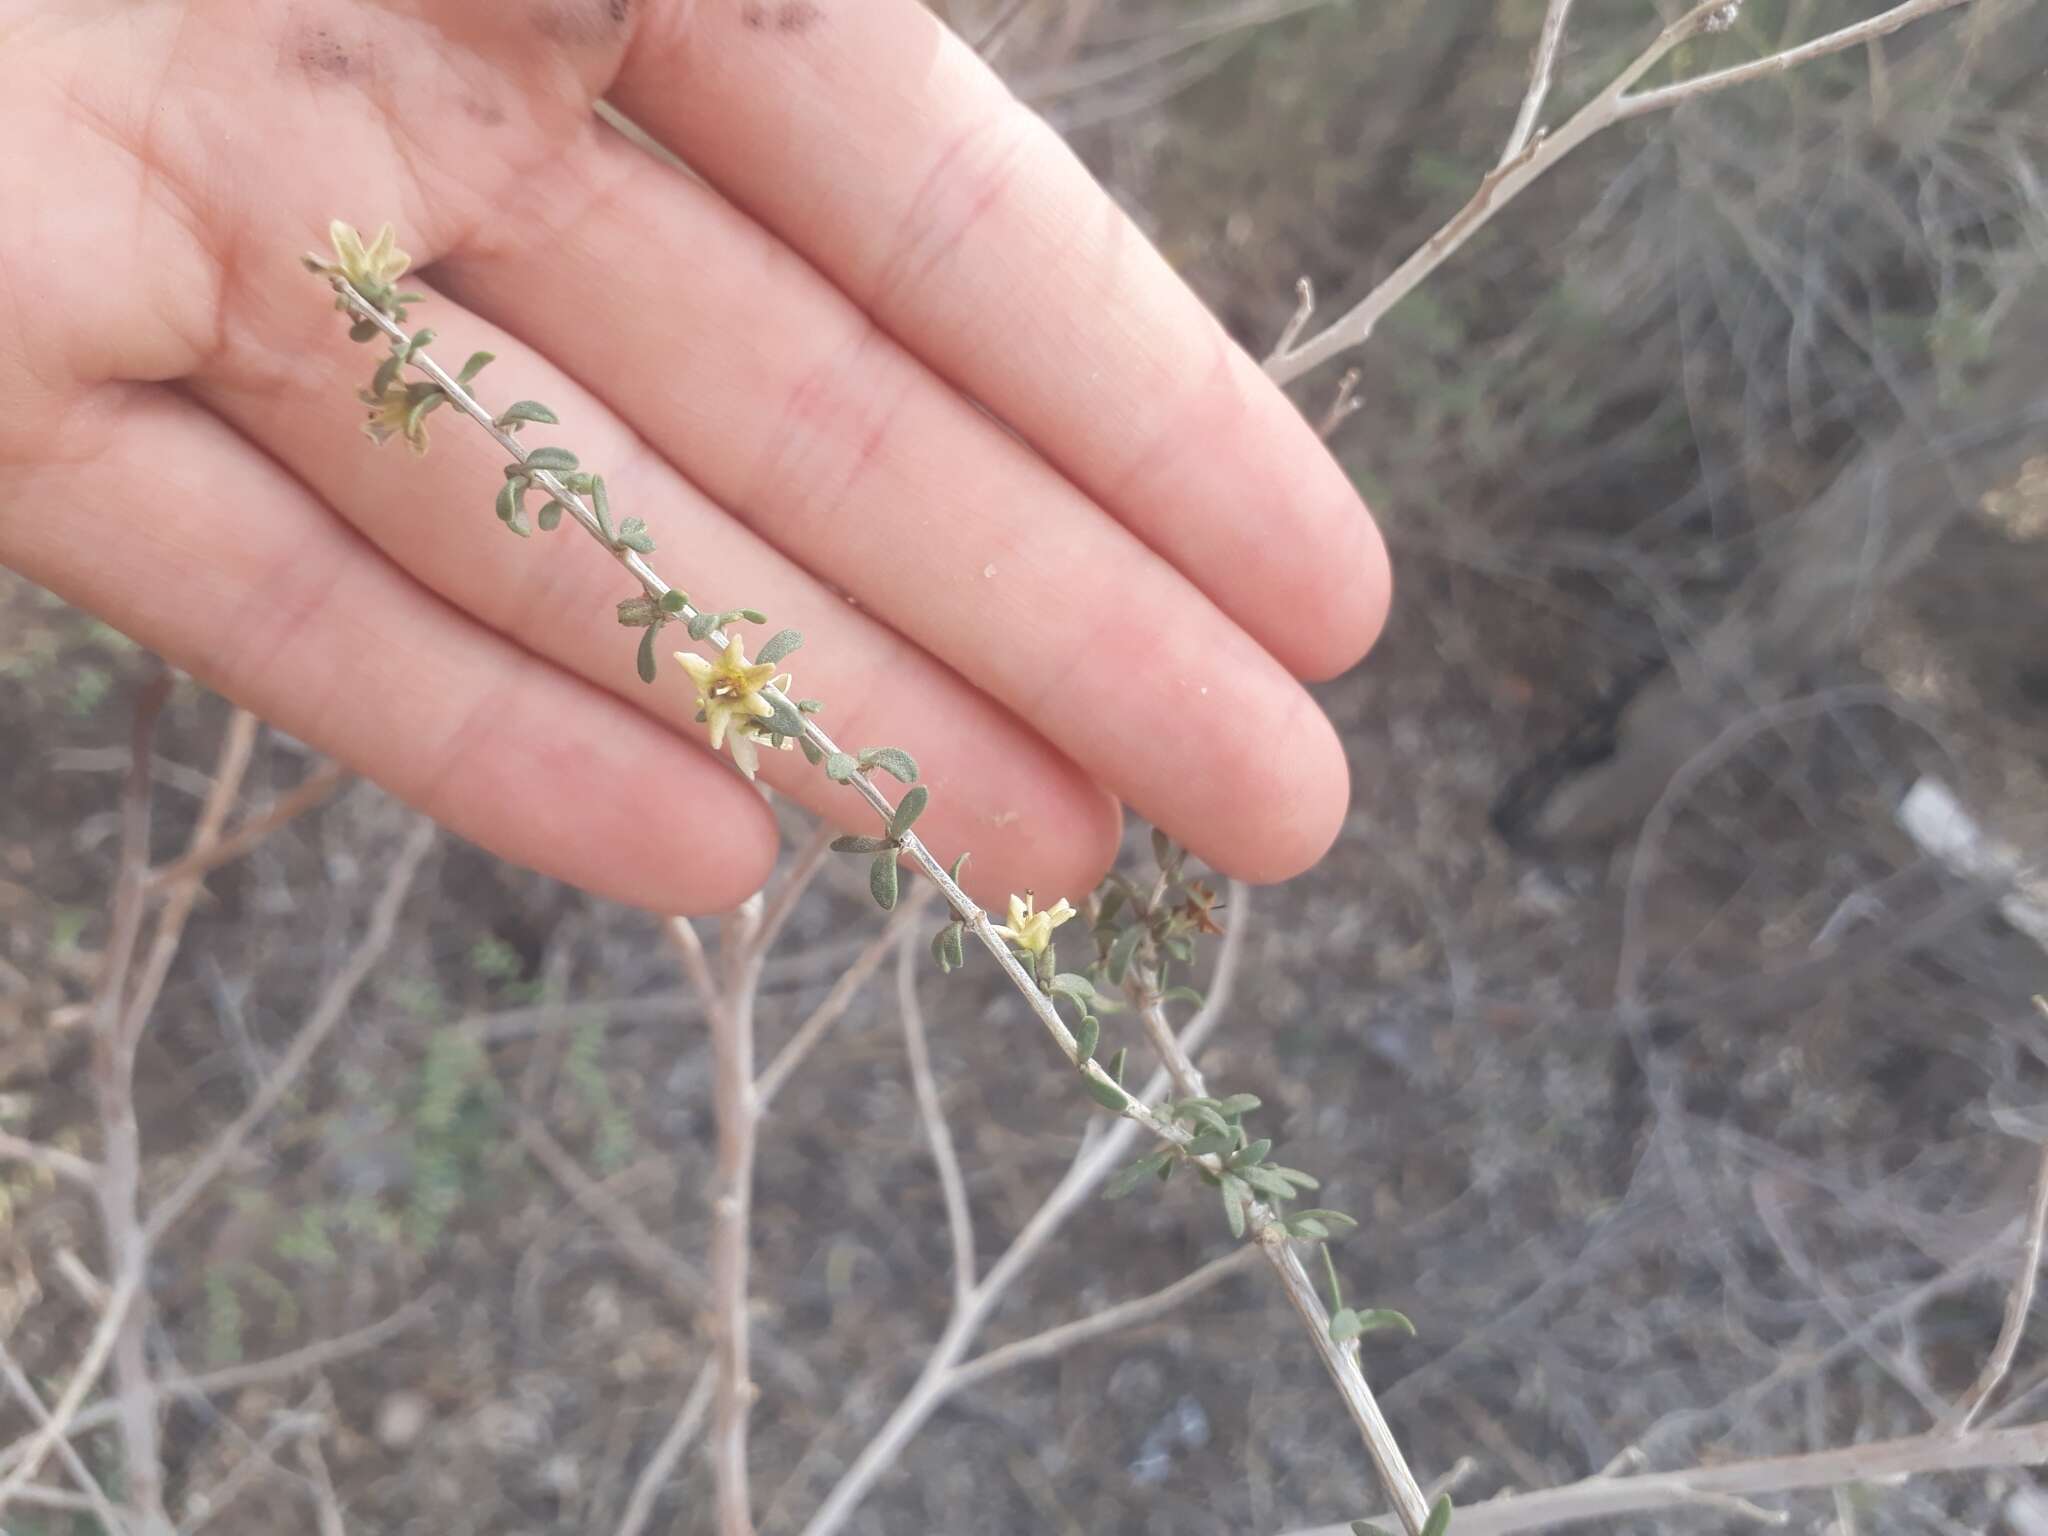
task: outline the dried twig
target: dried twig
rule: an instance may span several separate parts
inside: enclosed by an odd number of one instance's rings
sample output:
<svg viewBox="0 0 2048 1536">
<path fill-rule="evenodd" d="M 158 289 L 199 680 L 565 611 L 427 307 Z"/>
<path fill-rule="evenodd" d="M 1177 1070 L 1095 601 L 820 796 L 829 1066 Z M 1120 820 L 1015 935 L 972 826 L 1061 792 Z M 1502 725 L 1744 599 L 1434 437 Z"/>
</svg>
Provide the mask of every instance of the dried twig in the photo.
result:
<svg viewBox="0 0 2048 1536">
<path fill-rule="evenodd" d="M 538 1119 L 522 1114 L 515 1123 L 515 1133 L 522 1147 L 555 1179 L 579 1206 L 598 1219 L 630 1262 L 687 1315 L 694 1315 L 703 1303 L 709 1286 L 699 1269 L 662 1240 L 632 1210 L 591 1177 Z"/>
<path fill-rule="evenodd" d="M 1866 43 L 1929 15 L 1970 2 L 1966 0 L 1907 0 L 1871 17 L 1765 59 L 1633 95 L 1629 90 L 1677 46 L 1715 28 L 1731 9 L 1726 0 L 1705 0 L 1664 28 L 1646 49 L 1588 103 L 1546 136 L 1531 136 L 1519 151 L 1489 171 L 1467 203 L 1360 301 L 1310 339 L 1278 348 L 1265 361 L 1266 372 L 1278 383 L 1288 383 L 1368 339 L 1381 318 L 1462 247 L 1506 205 L 1588 139 L 1613 125 Z M 1288 342 L 1293 343 L 1304 326 L 1290 324 Z"/>
<path fill-rule="evenodd" d="M 1504 165 L 1523 152 L 1536 132 L 1541 112 L 1553 78 L 1556 60 L 1565 30 L 1572 0 L 1548 0 L 1531 64 L 1529 84 L 1499 163 Z"/>
<path fill-rule="evenodd" d="M 962 1384 L 959 1372 L 968 1350 L 994 1308 L 1066 1222 L 1129 1155 L 1144 1127 L 1126 1117 L 1083 1144 L 1072 1164 L 1009 1245 L 978 1280 L 963 1305 L 955 1307 L 912 1386 L 847 1467 L 802 1531 L 804 1536 L 829 1536 L 841 1529 L 880 1476 L 928 1419 Z M 1217 1026 L 1228 1008 L 1243 949 L 1248 888 L 1233 881 L 1228 900 L 1238 914 L 1220 946 L 1206 1001 L 1178 1037 L 1178 1050 L 1189 1056 Z M 1141 1088 L 1139 1099 L 1156 1101 L 1170 1085 L 1163 1069 Z"/>
<path fill-rule="evenodd" d="M 639 1536 L 650 1517 L 663 1485 L 701 1428 L 710 1406 L 717 1379 L 715 1366 L 708 1365 L 699 1372 L 672 1425 L 637 1480 L 614 1536 Z"/>
<path fill-rule="evenodd" d="M 1977 1431 L 1957 1438 L 1934 1433 L 1807 1454 L 1724 1463 L 1681 1472 L 1622 1477 L 1595 1477 L 1560 1488 L 1506 1496 L 1459 1508 L 1453 1524 L 1454 1536 L 1508 1536 L 1581 1522 L 1665 1510 L 1706 1507 L 1728 1508 L 1727 1501 L 1862 1483 L 1882 1483 L 1907 1476 L 2048 1463 L 2048 1422 L 2001 1430 Z M 1299 1530 L 1291 1536 L 1349 1536 L 1349 1524 Z"/>
<path fill-rule="evenodd" d="M 65 1436 L 59 1431 L 52 1442 L 57 1455 L 87 1501 L 88 1506 L 110 1536 L 123 1536 L 129 1527 L 116 1511 L 102 1487 Z M 54 1421 L 48 1407 L 6 1349 L 4 1342 L 0 1342 L 0 1376 L 39 1428 L 49 1428 Z"/>
<path fill-rule="evenodd" d="M 151 871 L 146 881 L 152 894 L 184 881 L 200 878 L 257 847 L 282 826 L 329 800 L 352 775 L 339 764 L 327 764 L 316 770 L 267 809 L 242 822 L 204 850 L 194 850 L 165 865 Z"/>
<path fill-rule="evenodd" d="M 102 1175 L 99 1167 L 90 1160 L 65 1151 L 0 1131 L 0 1159 L 21 1162 L 40 1169 L 59 1179 L 73 1183 L 86 1190 L 95 1190 Z"/>
<path fill-rule="evenodd" d="M 931 1065 L 925 1023 L 916 985 L 920 946 L 914 936 L 907 934 L 898 947 L 897 990 L 913 1091 L 940 1180 L 952 1246 L 954 1308 L 963 1307 L 973 1290 L 977 1270 L 973 1223 L 964 1180 Z"/>
<path fill-rule="evenodd" d="M 897 938 L 916 930 L 934 893 L 928 886 L 921 885 L 904 893 L 890 919 L 843 971 L 826 995 L 798 1027 L 755 1080 L 754 1099 L 757 1114 L 764 1113 L 781 1087 L 843 1014 Z"/>
<path fill-rule="evenodd" d="M 346 1015 L 357 993 L 387 950 L 396 933 L 398 917 L 421 864 L 436 840 L 436 827 L 424 818 L 418 819 L 396 855 L 374 905 L 364 937 L 329 982 L 277 1066 L 238 1117 L 214 1138 L 168 1196 L 152 1208 L 145 1228 L 150 1242 L 159 1241 L 236 1155 L 249 1136 L 286 1095 L 312 1061 L 319 1048 Z"/>
<path fill-rule="evenodd" d="M 753 1087 L 753 987 L 760 970 L 753 943 L 762 923 L 762 899 L 756 895 L 721 921 L 722 980 L 714 977 L 700 940 L 687 918 L 672 918 L 667 926 L 710 1021 L 717 1144 L 711 1270 L 716 1356 L 715 1426 L 712 1452 L 720 1536 L 752 1536 L 747 1457 L 748 1420 L 756 1390 L 750 1374 L 748 1309 L 751 1179 L 758 1118 Z"/>
<path fill-rule="evenodd" d="M 2048 1146 L 2044 1146 L 2034 1181 L 2026 1229 L 1999 1336 L 1976 1381 L 1937 1427 L 1937 1433 L 1957 1436 L 1966 1435 L 2011 1368 L 2030 1313 L 2043 1251 L 2044 1237 L 2048 1237 Z"/>
</svg>

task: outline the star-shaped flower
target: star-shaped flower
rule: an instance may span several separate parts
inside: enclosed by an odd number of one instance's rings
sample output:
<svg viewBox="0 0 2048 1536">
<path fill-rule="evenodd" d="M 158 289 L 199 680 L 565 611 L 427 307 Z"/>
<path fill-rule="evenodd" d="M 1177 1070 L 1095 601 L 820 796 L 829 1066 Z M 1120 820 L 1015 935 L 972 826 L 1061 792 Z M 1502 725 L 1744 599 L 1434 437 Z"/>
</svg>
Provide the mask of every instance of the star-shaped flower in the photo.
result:
<svg viewBox="0 0 2048 1536">
<path fill-rule="evenodd" d="M 403 436 L 416 454 L 424 454 L 428 446 L 423 411 L 415 415 L 415 408 L 427 396 L 440 394 L 432 384 L 399 385 L 394 382 L 380 395 L 368 390 L 359 391 L 359 397 L 370 409 L 363 430 L 380 446 L 394 436 Z"/>
<path fill-rule="evenodd" d="M 772 663 L 747 663 L 738 635 L 729 639 L 723 653 L 713 661 L 689 652 L 673 653 L 694 683 L 714 751 L 729 744 L 736 764 L 751 779 L 758 764 L 753 722 L 773 716 L 775 710 L 763 693 L 776 674 Z"/>
<path fill-rule="evenodd" d="M 1042 954 L 1050 944 L 1052 930 L 1077 914 L 1063 897 L 1053 907 L 1035 911 L 1033 893 L 1028 891 L 1021 897 L 1013 894 L 1008 901 L 1008 924 L 995 926 L 994 931 L 1022 949 L 1034 955 Z"/>
<path fill-rule="evenodd" d="M 388 291 L 411 264 L 409 255 L 395 247 L 395 229 L 387 222 L 380 230 L 374 241 L 366 248 L 357 229 L 339 219 L 330 224 L 329 234 L 336 260 L 330 264 L 308 257 L 308 265 L 344 279 L 368 297 L 375 298 L 380 290 Z"/>
</svg>

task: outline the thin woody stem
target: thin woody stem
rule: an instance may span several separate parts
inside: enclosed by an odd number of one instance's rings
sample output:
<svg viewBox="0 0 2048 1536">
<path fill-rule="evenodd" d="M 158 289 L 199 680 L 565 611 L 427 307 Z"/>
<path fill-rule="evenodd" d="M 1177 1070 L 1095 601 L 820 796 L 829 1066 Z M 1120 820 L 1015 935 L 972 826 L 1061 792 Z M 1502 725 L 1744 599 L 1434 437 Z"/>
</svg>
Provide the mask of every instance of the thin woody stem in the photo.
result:
<svg viewBox="0 0 2048 1536">
<path fill-rule="evenodd" d="M 1588 139 L 1618 123 L 1797 66 L 1883 36 L 1925 16 L 1966 4 L 1971 0 L 1907 0 L 1873 16 L 1767 58 L 1632 95 L 1629 90 L 1677 46 L 1705 32 L 1733 8 L 1726 0 L 1706 0 L 1674 20 L 1618 75 L 1589 102 L 1546 136 L 1531 136 L 1483 177 L 1469 200 L 1449 220 L 1350 309 L 1317 334 L 1295 343 L 1304 328 L 1298 309 L 1282 345 L 1264 360 L 1265 372 L 1284 385 L 1368 340 L 1379 321 L 1463 246 L 1506 205 Z"/>
<path fill-rule="evenodd" d="M 752 1396 L 745 1363 L 745 1184 L 750 1177 L 753 1133 L 758 1110 L 752 1080 L 751 983 L 739 988 L 747 993 L 744 1019 L 733 993 L 748 965 L 735 963 L 725 988 L 713 981 L 701 943 L 684 920 L 669 925 L 712 1020 L 720 1083 L 719 1205 L 714 1228 L 714 1291 L 721 1318 L 721 1388 L 713 1451 L 721 1491 L 744 1479 L 746 1411 Z M 1081 1048 L 1047 992 L 916 832 L 907 829 L 898 840 L 901 851 L 934 883 L 962 925 L 973 933 L 1076 1071 L 1115 1104 L 1112 1112 L 1129 1120 L 1213 1176 L 1226 1171 L 1219 1156 L 1186 1152 L 1193 1133 L 1157 1114 Z M 1409 1534 L 1419 1536 L 1427 1517 L 1427 1505 L 1359 1370 L 1355 1350 L 1330 1341 L 1327 1321 L 1288 1238 L 1270 1208 L 1255 1200 L 1246 1205 L 1250 1238 L 1262 1247 L 1366 1440 L 1367 1449 Z M 405 351 L 407 361 L 440 388 L 455 407 L 484 429 L 511 458 L 525 464 L 530 452 L 456 378 L 412 342 L 409 332 L 338 277 L 330 283 L 352 314 L 370 323 Z M 674 615 L 688 623 L 705 613 L 668 584 L 639 553 L 609 538 L 590 504 L 552 471 L 532 468 L 526 472 L 658 602 L 677 592 Z M 806 741 L 822 755 L 847 755 L 815 721 L 772 685 L 761 693 L 776 708 L 798 713 Z M 887 827 L 896 808 L 864 769 L 845 780 Z M 720 1521 L 724 1536 L 750 1536 L 751 1524 L 743 1493 L 720 1495 Z M 722 651 L 732 638 L 714 625 L 703 638 Z M 758 907 L 747 938 L 728 951 L 742 960 L 758 924 Z M 742 1054 L 748 1068 L 739 1076 L 731 1061 Z"/>
</svg>

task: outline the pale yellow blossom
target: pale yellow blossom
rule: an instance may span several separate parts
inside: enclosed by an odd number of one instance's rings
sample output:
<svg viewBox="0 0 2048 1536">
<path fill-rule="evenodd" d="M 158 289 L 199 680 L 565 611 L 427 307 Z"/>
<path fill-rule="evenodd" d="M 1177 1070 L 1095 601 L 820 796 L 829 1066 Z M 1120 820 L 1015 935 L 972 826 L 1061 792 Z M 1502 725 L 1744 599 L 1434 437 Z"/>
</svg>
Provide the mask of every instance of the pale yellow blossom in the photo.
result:
<svg viewBox="0 0 2048 1536">
<path fill-rule="evenodd" d="M 379 446 L 395 436 L 403 435 L 415 453 L 422 454 L 428 449 L 423 413 L 413 414 L 422 396 L 415 391 L 432 386 L 405 386 L 393 384 L 380 396 L 365 389 L 359 396 L 370 409 L 363 429 Z"/>
<path fill-rule="evenodd" d="M 995 932 L 1031 954 L 1042 954 L 1050 944 L 1052 930 L 1077 914 L 1063 897 L 1048 909 L 1034 910 L 1034 895 L 1028 891 L 1022 897 L 1012 894 L 1008 904 L 1008 925 L 995 925 Z"/>
<path fill-rule="evenodd" d="M 673 653 L 693 681 L 714 751 L 729 744 L 736 764 L 747 777 L 752 778 L 758 762 L 753 722 L 772 717 L 775 712 L 764 692 L 772 683 L 775 669 L 771 663 L 747 663 L 739 637 L 734 635 L 718 658 L 710 660 L 690 652 Z"/>
<path fill-rule="evenodd" d="M 410 255 L 395 247 L 395 230 L 389 222 L 383 225 L 374 241 L 366 248 L 357 229 L 340 220 L 330 223 L 329 235 L 337 259 L 327 270 L 346 279 L 351 285 L 366 292 L 389 288 L 410 266 Z"/>
</svg>

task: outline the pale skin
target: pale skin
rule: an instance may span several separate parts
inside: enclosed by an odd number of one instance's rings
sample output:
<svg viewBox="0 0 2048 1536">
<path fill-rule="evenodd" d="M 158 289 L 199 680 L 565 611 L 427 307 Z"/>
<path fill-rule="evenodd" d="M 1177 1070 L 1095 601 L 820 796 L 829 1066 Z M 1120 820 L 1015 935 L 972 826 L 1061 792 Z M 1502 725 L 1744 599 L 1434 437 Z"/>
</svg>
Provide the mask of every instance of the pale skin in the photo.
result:
<svg viewBox="0 0 2048 1536">
<path fill-rule="evenodd" d="M 633 584 L 573 529 L 519 541 L 490 515 L 502 453 L 444 410 L 425 459 L 363 437 L 355 395 L 381 354 L 354 344 L 299 254 L 324 247 L 329 219 L 396 227 L 444 361 L 490 349 L 483 398 L 545 400 L 564 425 L 532 431 L 606 474 L 615 512 L 648 520 L 661 570 L 708 607 L 753 606 L 806 637 L 785 665 L 840 742 L 911 750 L 934 796 L 918 831 L 945 856 L 971 847 L 970 887 L 986 902 L 1025 888 L 1080 897 L 1112 860 L 1125 803 L 1228 873 L 1274 881 L 1312 865 L 1341 826 L 1350 782 L 1337 737 L 1300 683 L 1344 671 L 1370 648 L 1386 613 L 1387 563 L 1367 512 L 1311 431 L 1052 134 L 915 0 L 0 0 L 0 559 L 498 854 L 608 896 L 666 912 L 726 909 L 765 879 L 777 845 L 769 811 L 691 723 L 691 683 L 673 663 L 647 688 L 611 610 Z M 855 831 L 872 815 L 795 754 L 764 753 L 762 779 Z M 634 148 L 591 112 L 604 96 L 689 164 L 699 181 Z"/>
</svg>

